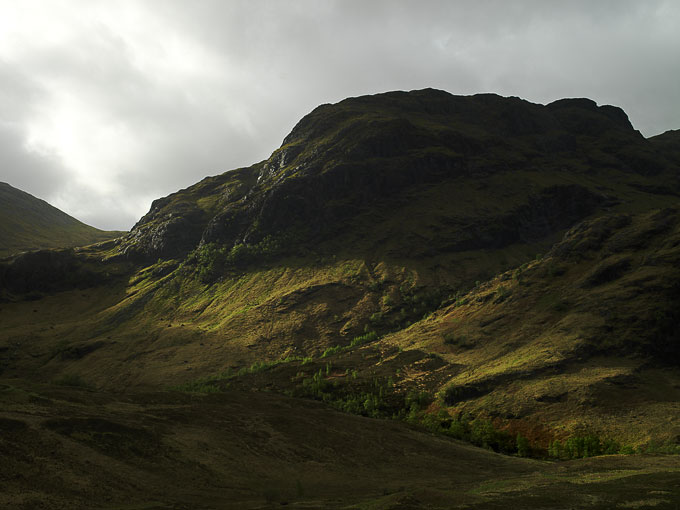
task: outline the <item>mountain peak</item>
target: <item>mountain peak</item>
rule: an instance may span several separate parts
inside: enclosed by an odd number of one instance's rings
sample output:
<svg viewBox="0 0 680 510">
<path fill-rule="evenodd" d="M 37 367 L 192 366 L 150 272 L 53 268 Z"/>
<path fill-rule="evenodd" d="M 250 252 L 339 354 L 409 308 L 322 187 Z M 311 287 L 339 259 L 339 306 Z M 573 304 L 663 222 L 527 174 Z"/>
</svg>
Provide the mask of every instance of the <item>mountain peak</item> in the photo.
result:
<svg viewBox="0 0 680 510">
<path fill-rule="evenodd" d="M 590 99 L 563 99 L 544 106 L 515 97 L 503 97 L 492 93 L 460 97 L 437 89 L 398 91 L 345 99 L 337 103 L 321 105 L 300 120 L 267 161 L 209 179 L 155 203 L 149 213 L 134 228 L 121 248 L 128 256 L 175 256 L 207 243 L 254 245 L 267 237 L 293 231 L 301 239 L 324 239 L 334 236 L 343 223 L 356 215 L 369 200 L 379 205 L 413 191 L 457 179 L 471 179 L 480 183 L 499 173 L 541 168 L 544 173 L 552 170 L 587 173 L 610 167 L 626 174 L 648 175 L 663 171 L 665 162 L 631 126 L 624 111 L 612 106 L 599 106 Z M 603 195 L 593 189 L 588 194 Z"/>
<path fill-rule="evenodd" d="M 606 105 L 598 106 L 596 102 L 590 99 L 584 98 L 568 98 L 555 101 L 547 105 L 547 108 L 551 109 L 564 120 L 566 125 L 571 127 L 575 131 L 583 132 L 588 123 L 590 126 L 589 131 L 595 133 L 604 131 L 607 129 L 616 128 L 628 131 L 635 131 L 627 115 L 624 110 L 618 107 L 610 105 Z"/>
</svg>

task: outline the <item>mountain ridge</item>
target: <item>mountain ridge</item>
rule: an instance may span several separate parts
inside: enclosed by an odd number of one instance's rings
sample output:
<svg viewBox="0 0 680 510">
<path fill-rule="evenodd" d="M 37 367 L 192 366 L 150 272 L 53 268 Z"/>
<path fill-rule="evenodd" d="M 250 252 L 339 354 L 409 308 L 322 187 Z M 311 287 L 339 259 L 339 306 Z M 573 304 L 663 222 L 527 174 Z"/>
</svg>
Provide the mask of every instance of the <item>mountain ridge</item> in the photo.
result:
<svg viewBox="0 0 680 510">
<path fill-rule="evenodd" d="M 422 91 L 388 93 L 344 100 L 334 105 L 322 105 L 300 120 L 269 159 L 233 174 L 211 178 L 220 182 L 225 195 L 209 197 L 220 205 L 211 211 L 187 203 L 173 214 L 168 208 L 170 197 L 155 202 L 150 211 L 134 228 L 124 243 L 125 254 L 146 254 L 150 258 L 173 255 L 173 232 L 194 230 L 192 239 L 184 239 L 178 254 L 205 243 L 255 244 L 265 237 L 298 225 L 298 234 L 329 237 L 336 223 L 352 217 L 353 211 L 368 200 L 379 200 L 398 195 L 406 189 L 474 173 L 479 166 L 482 178 L 496 172 L 519 167 L 535 167 L 550 162 L 550 152 L 557 151 L 567 155 L 563 158 L 577 172 L 594 165 L 580 156 L 585 147 L 593 146 L 595 137 L 605 134 L 590 151 L 602 168 L 614 166 L 642 176 L 657 175 L 668 164 L 631 125 L 625 113 L 617 107 L 596 105 L 593 101 L 582 99 L 559 100 L 544 106 L 489 94 L 473 96 L 453 96 L 445 92 L 426 89 Z M 520 151 L 508 148 L 508 136 L 520 147 Z M 151 231 L 149 242 L 144 243 L 144 229 Z M 488 161 L 484 155 L 497 153 L 496 160 Z M 171 219 L 165 223 L 157 221 L 164 215 Z M 184 227 L 175 227 L 178 221 L 188 222 Z M 164 225 L 154 229 L 154 220 Z"/>
<path fill-rule="evenodd" d="M 238 390 L 321 400 L 327 407 L 375 418 L 397 418 L 438 433 L 508 453 L 563 459 L 584 456 L 583 441 L 590 441 L 589 453 L 680 452 L 678 373 L 677 263 L 680 258 L 680 191 L 677 131 L 646 139 L 632 127 L 624 111 L 583 99 L 560 100 L 544 106 L 488 94 L 464 97 L 426 89 L 355 98 L 319 107 L 302 119 L 266 161 L 211 177 L 156 201 L 126 237 L 81 249 L 20 256 L 0 264 L 0 286 L 5 293 L 0 313 L 0 369 L 7 380 L 30 378 L 117 392 L 176 389 L 193 395 Z"/>
<path fill-rule="evenodd" d="M 12 255 L 22 251 L 26 251 L 49 248 L 63 248 L 89 244 L 110 239 L 124 233 L 116 231 L 103 231 L 87 225 L 72 217 L 43 200 L 0 181 L 0 209 L 2 213 L 0 220 L 0 257 Z"/>
</svg>

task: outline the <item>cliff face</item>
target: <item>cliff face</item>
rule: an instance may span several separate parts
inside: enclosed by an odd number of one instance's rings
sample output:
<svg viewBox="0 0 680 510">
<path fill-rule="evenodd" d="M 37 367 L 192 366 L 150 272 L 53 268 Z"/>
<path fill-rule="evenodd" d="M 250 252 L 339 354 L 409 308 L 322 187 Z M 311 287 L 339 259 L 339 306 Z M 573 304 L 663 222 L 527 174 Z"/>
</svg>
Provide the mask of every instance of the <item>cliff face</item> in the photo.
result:
<svg viewBox="0 0 680 510">
<path fill-rule="evenodd" d="M 438 242 L 438 249 L 464 249 L 502 246 L 523 240 L 543 238 L 623 199 L 629 189 L 610 189 L 613 180 L 653 193 L 651 181 L 668 183 L 669 189 L 677 189 L 676 170 L 659 143 L 651 143 L 634 130 L 623 110 L 612 106 L 599 106 L 587 99 L 564 99 L 545 106 L 489 94 L 462 97 L 429 89 L 411 92 L 397 92 L 348 99 L 333 105 L 321 105 L 301 120 L 267 161 L 214 177 L 155 202 L 121 245 L 121 254 L 154 260 L 160 257 L 181 257 L 201 244 L 214 243 L 227 246 L 256 244 L 266 238 L 293 232 L 297 242 L 319 242 L 337 236 L 347 222 L 365 212 L 401 201 L 412 201 L 415 194 L 431 192 L 434 187 L 475 185 L 477 192 L 507 203 L 479 219 L 484 226 L 473 226 L 474 236 L 468 233 Z M 451 214 L 446 209 L 440 212 L 447 217 L 441 228 L 452 222 L 470 223 L 467 214 Z M 511 200 L 502 200 L 509 190 L 515 195 Z"/>
</svg>

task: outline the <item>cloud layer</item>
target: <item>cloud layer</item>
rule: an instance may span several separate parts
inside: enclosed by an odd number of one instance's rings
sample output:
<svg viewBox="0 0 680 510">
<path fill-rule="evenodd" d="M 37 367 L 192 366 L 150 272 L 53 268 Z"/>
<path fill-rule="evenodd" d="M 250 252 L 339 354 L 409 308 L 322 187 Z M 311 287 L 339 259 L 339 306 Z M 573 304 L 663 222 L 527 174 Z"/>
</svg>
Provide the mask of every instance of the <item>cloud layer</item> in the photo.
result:
<svg viewBox="0 0 680 510">
<path fill-rule="evenodd" d="M 91 225 L 107 229 L 128 229 L 148 208 L 152 200 L 214 174 L 265 159 L 299 119 L 317 105 L 367 93 L 435 87 L 457 94 L 494 92 L 543 103 L 563 97 L 589 97 L 600 103 L 624 107 L 635 127 L 648 136 L 680 127 L 680 4 L 674 1 L 571 1 L 526 0 L 512 3 L 499 0 L 454 1 L 264 0 L 155 0 L 110 2 L 105 0 L 0 0 L 0 179 L 44 199 Z"/>
</svg>

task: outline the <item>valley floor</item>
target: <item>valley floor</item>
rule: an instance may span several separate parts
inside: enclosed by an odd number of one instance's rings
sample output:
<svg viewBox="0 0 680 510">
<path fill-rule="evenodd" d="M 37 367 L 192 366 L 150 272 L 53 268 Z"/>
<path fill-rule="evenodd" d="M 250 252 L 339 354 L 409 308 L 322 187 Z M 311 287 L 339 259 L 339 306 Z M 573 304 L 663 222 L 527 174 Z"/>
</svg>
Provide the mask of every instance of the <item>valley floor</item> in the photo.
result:
<svg viewBox="0 0 680 510">
<path fill-rule="evenodd" d="M 595 508 L 680 508 L 680 458 L 676 456 L 608 456 L 558 463 L 504 456 L 412 428 L 401 422 L 371 419 L 340 413 L 318 402 L 265 393 L 232 391 L 204 396 L 169 392 L 117 394 L 66 386 L 34 384 L 14 379 L 0 381 L 0 507 L 22 509 L 100 508 L 105 509 L 246 509 L 282 507 L 387 509 L 410 508 Z"/>
</svg>

